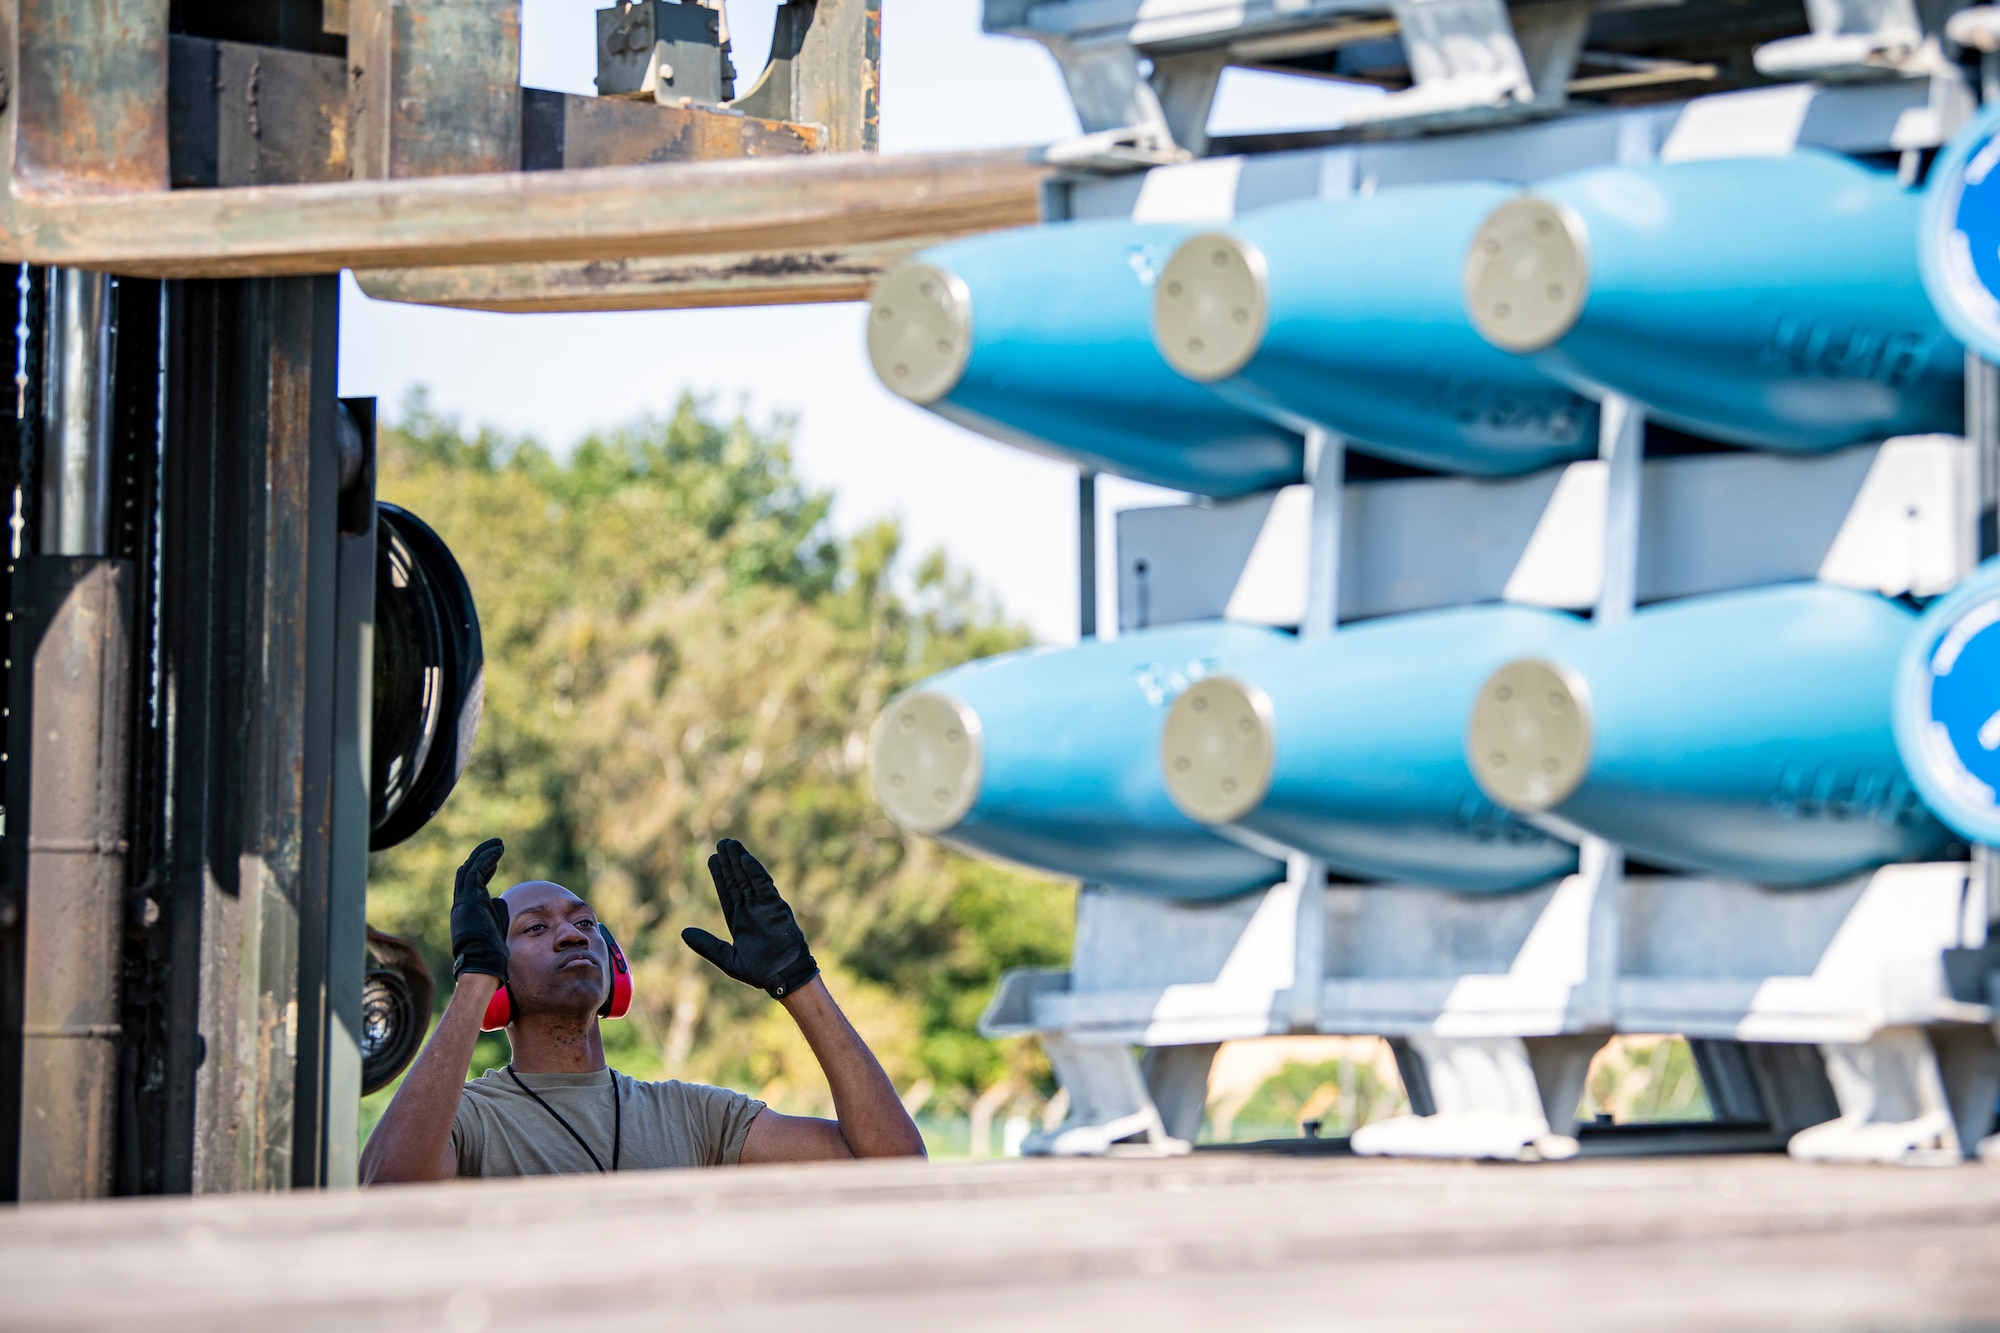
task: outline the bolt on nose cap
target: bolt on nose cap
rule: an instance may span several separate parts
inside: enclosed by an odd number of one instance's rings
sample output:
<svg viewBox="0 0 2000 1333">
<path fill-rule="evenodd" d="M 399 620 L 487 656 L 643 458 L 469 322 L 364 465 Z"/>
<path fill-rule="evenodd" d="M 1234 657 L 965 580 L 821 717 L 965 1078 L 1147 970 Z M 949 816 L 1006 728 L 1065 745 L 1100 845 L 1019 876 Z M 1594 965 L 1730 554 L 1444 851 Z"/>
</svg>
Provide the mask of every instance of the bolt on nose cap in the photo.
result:
<svg viewBox="0 0 2000 1333">
<path fill-rule="evenodd" d="M 965 282 L 949 270 L 927 263 L 909 263 L 890 273 L 877 284 L 871 297 L 867 339 L 870 358 L 879 379 L 895 393 L 919 405 L 933 404 L 957 386 L 969 359 L 972 341 L 971 294 Z"/>
<path fill-rule="evenodd" d="M 1271 704 L 1262 691 L 1226 677 L 1210 677 L 1194 683 L 1171 705 L 1162 735 L 1161 754 L 1168 792 L 1175 805 L 1190 818 L 1209 826 L 1235 822 L 1259 807 L 1269 788 L 1275 749 Z"/>
<path fill-rule="evenodd" d="M 1473 711 L 1467 738 L 1467 759 L 1476 781 L 1487 796 L 1503 807 L 1522 813 L 1539 813 L 1554 809 L 1573 794 L 1589 770 L 1593 732 L 1587 688 L 1579 675 L 1542 660 L 1524 659 L 1505 665 L 1486 680 Z"/>
<path fill-rule="evenodd" d="M 979 715 L 970 707 L 944 694 L 929 691 L 907 695 L 891 703 L 878 720 L 871 748 L 874 791 L 879 804 L 898 825 L 918 833 L 935 834 L 959 824 L 976 801 L 982 784 L 983 752 Z"/>
<path fill-rule="evenodd" d="M 1240 372 L 1261 347 L 1267 330 L 1269 313 L 1268 268 L 1263 254 L 1250 243 L 1222 233 L 1208 233 L 1189 239 L 1174 253 L 1159 276 L 1155 290 L 1154 337 L 1161 354 L 1181 374 L 1204 383 L 1223 381 Z"/>
<path fill-rule="evenodd" d="M 1539 352 L 1557 341 L 1573 328 L 1587 297 L 1589 270 L 1586 227 L 1579 217 L 1557 203 L 1524 194 L 1496 208 L 1479 227 L 1467 256 L 1464 283 L 1467 312 L 1482 337 L 1501 349 L 1519 353 Z"/>
</svg>

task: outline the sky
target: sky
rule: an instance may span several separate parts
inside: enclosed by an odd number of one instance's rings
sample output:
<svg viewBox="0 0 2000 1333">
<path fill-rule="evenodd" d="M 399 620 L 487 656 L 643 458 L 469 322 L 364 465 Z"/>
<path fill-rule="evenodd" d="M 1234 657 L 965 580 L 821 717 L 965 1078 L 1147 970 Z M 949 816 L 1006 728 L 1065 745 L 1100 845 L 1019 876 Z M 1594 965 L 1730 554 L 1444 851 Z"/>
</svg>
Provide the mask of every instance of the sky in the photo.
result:
<svg viewBox="0 0 2000 1333">
<path fill-rule="evenodd" d="M 901 521 L 911 557 L 940 547 L 1043 642 L 1074 642 L 1077 628 L 1076 472 L 1070 467 L 987 440 L 914 407 L 881 388 L 865 357 L 863 305 L 848 304 L 685 311 L 520 315 L 434 309 L 372 301 L 343 279 L 340 393 L 378 398 L 392 421 L 412 387 L 426 387 L 433 408 L 465 424 L 532 436 L 561 452 L 591 431 L 669 411 L 684 390 L 709 399 L 715 411 L 763 424 L 785 415 L 795 420 L 794 457 L 806 482 L 835 493 L 834 527 L 852 533 L 885 516 Z M 1035 43 L 981 33 L 979 0 L 884 0 L 881 141 L 885 154 L 1044 144 L 1078 132 L 1053 60 Z M 592 90 L 595 0 L 524 0 L 522 78 L 527 86 L 589 94 Z M 1230 70 L 1210 124 L 1218 132 L 1324 126 L 1348 94 L 1335 85 Z M 777 0 L 728 0 L 740 86 L 753 79 L 767 49 Z M 1107 477 L 1099 487 L 1100 510 L 1175 501 L 1176 494 Z M 1101 520 L 1102 620 L 1111 621 L 1111 523 Z"/>
</svg>

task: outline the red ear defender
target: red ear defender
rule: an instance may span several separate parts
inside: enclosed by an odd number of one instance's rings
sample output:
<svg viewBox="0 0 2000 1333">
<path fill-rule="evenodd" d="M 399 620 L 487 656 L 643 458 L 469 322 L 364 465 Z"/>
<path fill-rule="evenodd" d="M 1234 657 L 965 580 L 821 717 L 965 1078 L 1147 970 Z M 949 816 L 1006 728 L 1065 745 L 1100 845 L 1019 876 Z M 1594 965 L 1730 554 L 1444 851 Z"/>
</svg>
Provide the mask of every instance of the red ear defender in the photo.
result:
<svg viewBox="0 0 2000 1333">
<path fill-rule="evenodd" d="M 629 966 L 621 948 L 607 927 L 600 923 L 598 928 L 607 946 L 612 968 L 612 983 L 609 995 L 598 1011 L 601 1017 L 619 1019 L 626 1016 L 632 1004 L 634 989 Z"/>
<path fill-rule="evenodd" d="M 491 998 L 481 1022 L 481 1031 L 497 1031 L 505 1028 L 511 1020 L 511 1000 L 507 986 L 503 984 Z"/>
<path fill-rule="evenodd" d="M 609 995 L 597 1013 L 602 1017 L 616 1019 L 626 1017 L 632 1004 L 634 989 L 628 962 L 619 945 L 607 927 L 600 923 L 598 929 L 607 947 L 612 969 L 612 983 Z M 490 1000 L 481 1023 L 481 1031 L 497 1031 L 505 1028 L 511 1020 L 511 1000 L 507 986 L 503 984 Z"/>
</svg>

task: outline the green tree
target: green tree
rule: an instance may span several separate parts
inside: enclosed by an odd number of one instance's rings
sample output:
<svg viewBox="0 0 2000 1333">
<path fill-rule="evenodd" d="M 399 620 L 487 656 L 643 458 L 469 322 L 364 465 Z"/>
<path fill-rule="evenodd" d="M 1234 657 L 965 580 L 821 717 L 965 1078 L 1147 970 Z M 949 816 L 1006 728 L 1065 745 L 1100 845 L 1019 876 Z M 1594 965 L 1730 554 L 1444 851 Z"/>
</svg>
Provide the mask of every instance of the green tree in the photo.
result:
<svg viewBox="0 0 2000 1333">
<path fill-rule="evenodd" d="M 485 714 L 470 769 L 432 825 L 371 863 L 370 920 L 420 943 L 438 976 L 449 978 L 447 902 L 457 860 L 487 835 L 508 840 L 501 879 L 553 878 L 588 896 L 626 943 L 640 994 L 632 1020 L 606 1031 L 621 1069 L 725 1082 L 763 1093 L 790 1110 L 828 1109 L 816 1067 L 777 1006 L 714 973 L 678 941 L 684 925 L 722 929 L 704 864 L 716 839 L 735 835 L 764 860 L 797 909 L 824 969 L 900 1088 L 928 1081 L 945 1103 L 961 1103 L 1002 1077 L 1048 1085 L 1038 1051 L 979 1040 L 972 1027 L 1002 969 L 1058 963 L 1067 956 L 1074 895 L 1064 884 L 970 860 L 897 829 L 874 805 L 865 774 L 868 729 L 884 703 L 905 686 L 951 664 L 1024 646 L 1027 638 L 938 553 L 899 579 L 900 531 L 888 522 L 842 540 L 825 523 L 832 497 L 802 485 L 791 467 L 787 420 L 760 431 L 741 418 L 722 424 L 687 396 L 671 415 L 588 438 L 563 460 L 531 440 L 464 432 L 415 397 L 382 440 L 379 492 L 436 527 L 461 560 L 479 605 L 486 650 Z"/>
</svg>

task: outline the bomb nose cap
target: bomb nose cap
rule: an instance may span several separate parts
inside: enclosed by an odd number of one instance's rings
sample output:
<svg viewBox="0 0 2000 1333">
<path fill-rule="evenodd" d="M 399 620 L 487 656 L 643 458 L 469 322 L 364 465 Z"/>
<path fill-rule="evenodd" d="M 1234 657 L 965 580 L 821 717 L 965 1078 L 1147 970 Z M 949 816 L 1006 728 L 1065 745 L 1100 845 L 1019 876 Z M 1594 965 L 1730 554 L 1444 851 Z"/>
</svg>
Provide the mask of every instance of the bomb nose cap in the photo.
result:
<svg viewBox="0 0 2000 1333">
<path fill-rule="evenodd" d="M 919 262 L 904 265 L 882 278 L 871 295 L 867 342 L 871 363 L 884 385 L 907 400 L 927 407 L 952 391 L 963 376 L 972 347 L 972 306 L 970 288 L 958 275 L 937 265 Z"/>
<path fill-rule="evenodd" d="M 1588 771 L 1594 730 L 1586 684 L 1575 673 L 1545 661 L 1525 658 L 1503 666 L 1486 680 L 1474 708 L 1467 737 L 1467 759 L 1476 781 L 1488 797 L 1509 810 L 1532 814 L 1549 811 L 1571 797 Z"/>
<path fill-rule="evenodd" d="M 1160 274 L 1155 288 L 1154 337 L 1161 354 L 1180 373 L 1199 382 L 1210 383 L 1232 378 L 1251 360 L 1264 342 L 1269 316 L 1268 267 L 1262 252 L 1247 242 L 1220 232 L 1194 236 L 1178 248 Z"/>
<path fill-rule="evenodd" d="M 1586 224 L 1565 206 L 1532 195 L 1520 195 L 1492 211 L 1475 234 L 1466 262 L 1464 283 L 1467 312 L 1482 337 L 1499 348 L 1520 354 L 1543 350 L 1567 334 L 1579 317 L 1587 296 L 1589 269 Z"/>
<path fill-rule="evenodd" d="M 956 699 L 939 692 L 921 691 L 893 701 L 878 720 L 872 747 L 873 780 L 877 801 L 898 825 L 919 833 L 936 834 L 957 825 L 977 801 L 983 778 L 983 740 L 978 712 Z"/>
<path fill-rule="evenodd" d="M 1162 735 L 1161 756 L 1168 792 L 1177 808 L 1200 824 L 1219 825 L 1235 822 L 1259 807 L 1270 786 L 1275 751 L 1271 704 L 1260 689 L 1220 675 L 1195 682 L 1171 706 Z"/>
</svg>

